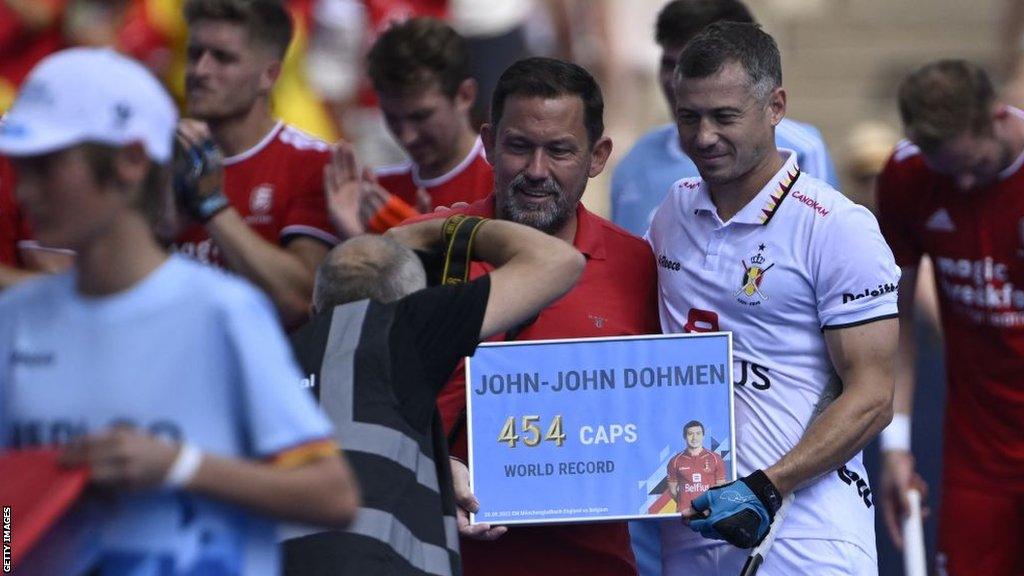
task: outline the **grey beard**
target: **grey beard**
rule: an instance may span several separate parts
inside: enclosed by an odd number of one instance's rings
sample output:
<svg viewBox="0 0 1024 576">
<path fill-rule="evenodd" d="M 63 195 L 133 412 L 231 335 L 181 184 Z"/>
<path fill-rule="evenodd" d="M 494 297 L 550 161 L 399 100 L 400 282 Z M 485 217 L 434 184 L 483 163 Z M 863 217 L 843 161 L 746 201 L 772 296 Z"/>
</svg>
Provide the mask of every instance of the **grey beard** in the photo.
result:
<svg viewBox="0 0 1024 576">
<path fill-rule="evenodd" d="M 509 185 L 499 198 L 498 207 L 499 216 L 503 219 L 531 227 L 548 234 L 553 234 L 562 228 L 566 223 L 575 209 L 579 194 L 575 200 L 567 196 L 561 186 L 551 179 L 546 180 L 541 186 L 535 186 L 531 188 L 539 188 L 546 193 L 554 194 L 556 199 L 552 206 L 539 210 L 520 205 L 514 193 L 515 190 L 530 187 L 525 177 L 521 173 Z"/>
</svg>

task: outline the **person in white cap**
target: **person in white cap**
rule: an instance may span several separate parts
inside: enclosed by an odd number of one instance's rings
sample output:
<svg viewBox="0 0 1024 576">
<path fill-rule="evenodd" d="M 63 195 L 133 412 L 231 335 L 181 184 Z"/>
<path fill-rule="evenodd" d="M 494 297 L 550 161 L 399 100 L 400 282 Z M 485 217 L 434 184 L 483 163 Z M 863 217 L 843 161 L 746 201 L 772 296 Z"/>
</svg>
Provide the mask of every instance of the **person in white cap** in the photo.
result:
<svg viewBox="0 0 1024 576">
<path fill-rule="evenodd" d="M 42 61 L 30 74 L 0 130 L 0 152 L 13 159 L 19 174 L 18 195 L 40 241 L 75 249 L 78 259 L 70 272 L 24 282 L 0 296 L 0 450 L 64 445 L 63 463 L 87 467 L 93 486 L 20 565 L 25 574 L 279 574 L 274 517 L 338 526 L 349 523 L 359 500 L 352 474 L 338 452 L 330 426 L 305 392 L 293 384 L 301 379 L 268 300 L 246 282 L 165 251 L 157 241 L 156 225 L 171 208 L 169 166 L 177 117 L 172 100 L 144 67 L 107 49 L 80 48 L 60 52 Z"/>
</svg>

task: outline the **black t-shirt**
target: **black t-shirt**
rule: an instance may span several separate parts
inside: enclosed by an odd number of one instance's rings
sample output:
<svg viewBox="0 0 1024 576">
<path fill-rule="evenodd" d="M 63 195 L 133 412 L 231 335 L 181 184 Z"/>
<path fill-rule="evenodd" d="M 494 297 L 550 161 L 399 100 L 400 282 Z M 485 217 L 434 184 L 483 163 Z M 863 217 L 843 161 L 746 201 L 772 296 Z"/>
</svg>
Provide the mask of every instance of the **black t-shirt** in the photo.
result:
<svg viewBox="0 0 1024 576">
<path fill-rule="evenodd" d="M 348 532 L 325 532 L 288 541 L 285 547 L 285 570 L 287 574 L 401 574 L 418 575 L 434 573 L 423 561 L 425 554 L 403 538 L 391 542 L 395 531 L 358 528 L 372 522 L 395 522 L 415 540 L 431 550 L 447 549 L 451 574 L 460 574 L 459 558 L 442 517 L 454 518 L 455 510 L 445 439 L 436 406 L 436 397 L 461 359 L 475 352 L 491 285 L 487 276 L 463 285 L 426 288 L 391 304 L 368 303 L 363 317 L 359 342 L 349 364 L 340 364 L 335 360 L 326 361 L 328 340 L 340 341 L 340 335 L 330 333 L 340 307 L 319 315 L 292 335 L 292 345 L 305 374 L 309 375 L 313 393 L 323 401 L 326 387 L 337 386 L 341 376 L 353 375 L 354 389 L 350 415 L 359 425 L 366 424 L 387 429 L 415 442 L 419 454 L 433 461 L 438 491 L 427 488 L 422 477 L 397 463 L 396 456 L 358 447 L 359 438 L 348 438 L 329 408 L 324 405 L 341 432 L 340 442 L 359 481 L 365 508 L 372 510 Z M 391 322 L 386 347 L 374 330 Z M 383 363 L 381 353 L 389 356 Z"/>
<path fill-rule="evenodd" d="M 433 417 L 437 396 L 462 358 L 473 354 L 480 339 L 480 331 L 489 294 L 490 278 L 483 278 L 457 287 L 441 286 L 424 289 L 400 300 L 397 304 L 390 339 L 393 362 L 393 381 L 397 395 L 409 410 L 403 410 L 411 424 L 418 425 L 427 422 Z"/>
</svg>

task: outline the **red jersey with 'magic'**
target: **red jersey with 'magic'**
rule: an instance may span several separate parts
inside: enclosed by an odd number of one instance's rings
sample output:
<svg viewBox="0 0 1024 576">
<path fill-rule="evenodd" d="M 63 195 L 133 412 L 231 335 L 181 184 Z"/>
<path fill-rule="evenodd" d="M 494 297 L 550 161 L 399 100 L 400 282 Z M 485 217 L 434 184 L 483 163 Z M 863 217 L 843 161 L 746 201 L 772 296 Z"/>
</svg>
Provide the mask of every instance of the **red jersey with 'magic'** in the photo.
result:
<svg viewBox="0 0 1024 576">
<path fill-rule="evenodd" d="M 425 189 L 431 197 L 432 207 L 448 207 L 457 202 L 471 203 L 487 197 L 493 188 L 493 174 L 491 165 L 487 162 L 482 141 L 478 137 L 471 152 L 454 168 L 446 174 L 435 178 L 423 180 L 419 178 L 415 165 L 410 162 L 396 166 L 380 168 L 376 173 L 379 182 L 388 192 L 400 198 L 411 206 L 416 206 L 416 192 L 419 187 Z"/>
<path fill-rule="evenodd" d="M 323 167 L 329 161 L 330 153 L 328 144 L 280 121 L 263 140 L 249 151 L 224 159 L 224 191 L 231 205 L 249 226 L 268 241 L 282 246 L 297 236 L 313 237 L 331 245 L 338 243 L 327 213 L 323 187 Z M 203 227 L 193 224 L 177 239 L 176 246 L 179 251 L 194 257 L 201 261 L 225 267 L 217 248 Z"/>
<path fill-rule="evenodd" d="M 567 294 L 543 310 L 532 323 L 524 327 L 513 338 L 518 340 L 634 335 L 659 333 L 655 260 L 647 243 L 588 211 L 580 204 L 577 209 L 577 229 L 573 244 L 586 258 L 585 269 L 576 286 Z M 493 543 L 462 538 L 461 547 L 465 576 L 511 576 L 541 574 L 585 574 L 589 576 L 621 576 L 635 574 L 636 570 L 626 523 L 613 523 L 555 526 L 515 527 Z M 461 365 L 437 399 L 446 433 L 457 435 L 451 453 L 466 458 L 465 409 L 465 373 Z M 494 196 L 489 196 L 458 212 L 494 218 Z M 488 270 L 478 262 L 471 266 L 471 277 L 478 277 Z M 493 339 L 508 339 L 510 333 Z"/>
<path fill-rule="evenodd" d="M 690 506 L 693 499 L 713 487 L 725 483 L 725 465 L 721 455 L 703 448 L 697 455 L 691 455 L 684 451 L 677 454 L 670 460 L 667 469 L 667 476 L 670 483 L 677 483 L 677 493 L 676 497 L 677 507 L 680 511 Z"/>
<path fill-rule="evenodd" d="M 930 170 L 916 147 L 906 141 L 898 146 L 878 180 L 878 204 L 880 226 L 900 266 L 916 266 L 924 253 L 932 258 L 939 298 L 944 335 L 949 386 L 944 433 L 944 482 L 948 485 L 1002 487 L 1024 492 L 1024 307 L 1024 155 L 1019 158 L 993 182 L 981 188 L 962 192 L 953 181 Z"/>
</svg>

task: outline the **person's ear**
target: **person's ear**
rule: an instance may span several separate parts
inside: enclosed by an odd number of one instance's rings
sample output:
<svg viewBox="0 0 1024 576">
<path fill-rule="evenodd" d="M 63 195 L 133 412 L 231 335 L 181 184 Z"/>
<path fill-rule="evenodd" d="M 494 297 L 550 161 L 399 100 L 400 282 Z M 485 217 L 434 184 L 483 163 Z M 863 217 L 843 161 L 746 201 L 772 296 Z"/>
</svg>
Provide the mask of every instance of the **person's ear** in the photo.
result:
<svg viewBox="0 0 1024 576">
<path fill-rule="evenodd" d="M 782 87 L 778 87 L 769 95 L 768 108 L 768 112 L 772 126 L 777 126 L 785 116 L 787 109 L 787 93 Z"/>
<path fill-rule="evenodd" d="M 594 178 L 601 174 L 609 158 L 613 148 L 612 140 L 608 136 L 603 136 L 595 143 L 590 152 L 591 158 L 590 167 L 588 171 L 588 178 Z"/>
<path fill-rule="evenodd" d="M 119 149 L 114 157 L 114 172 L 119 184 L 132 189 L 142 185 L 153 164 L 141 142 L 134 142 Z"/>
<path fill-rule="evenodd" d="M 478 86 L 476 80 L 472 78 L 467 78 L 460 83 L 454 96 L 454 100 L 456 108 L 460 113 L 466 113 L 473 105 L 476 99 L 478 91 Z"/>
<path fill-rule="evenodd" d="M 281 73 L 282 69 L 282 61 L 279 59 L 273 59 L 268 62 L 261 74 L 259 88 L 265 93 L 269 95 Z"/>
<path fill-rule="evenodd" d="M 480 136 L 485 148 L 485 153 L 487 157 L 492 164 L 494 163 L 494 153 L 496 136 L 494 128 L 490 123 L 484 123 L 480 129 Z"/>
</svg>

